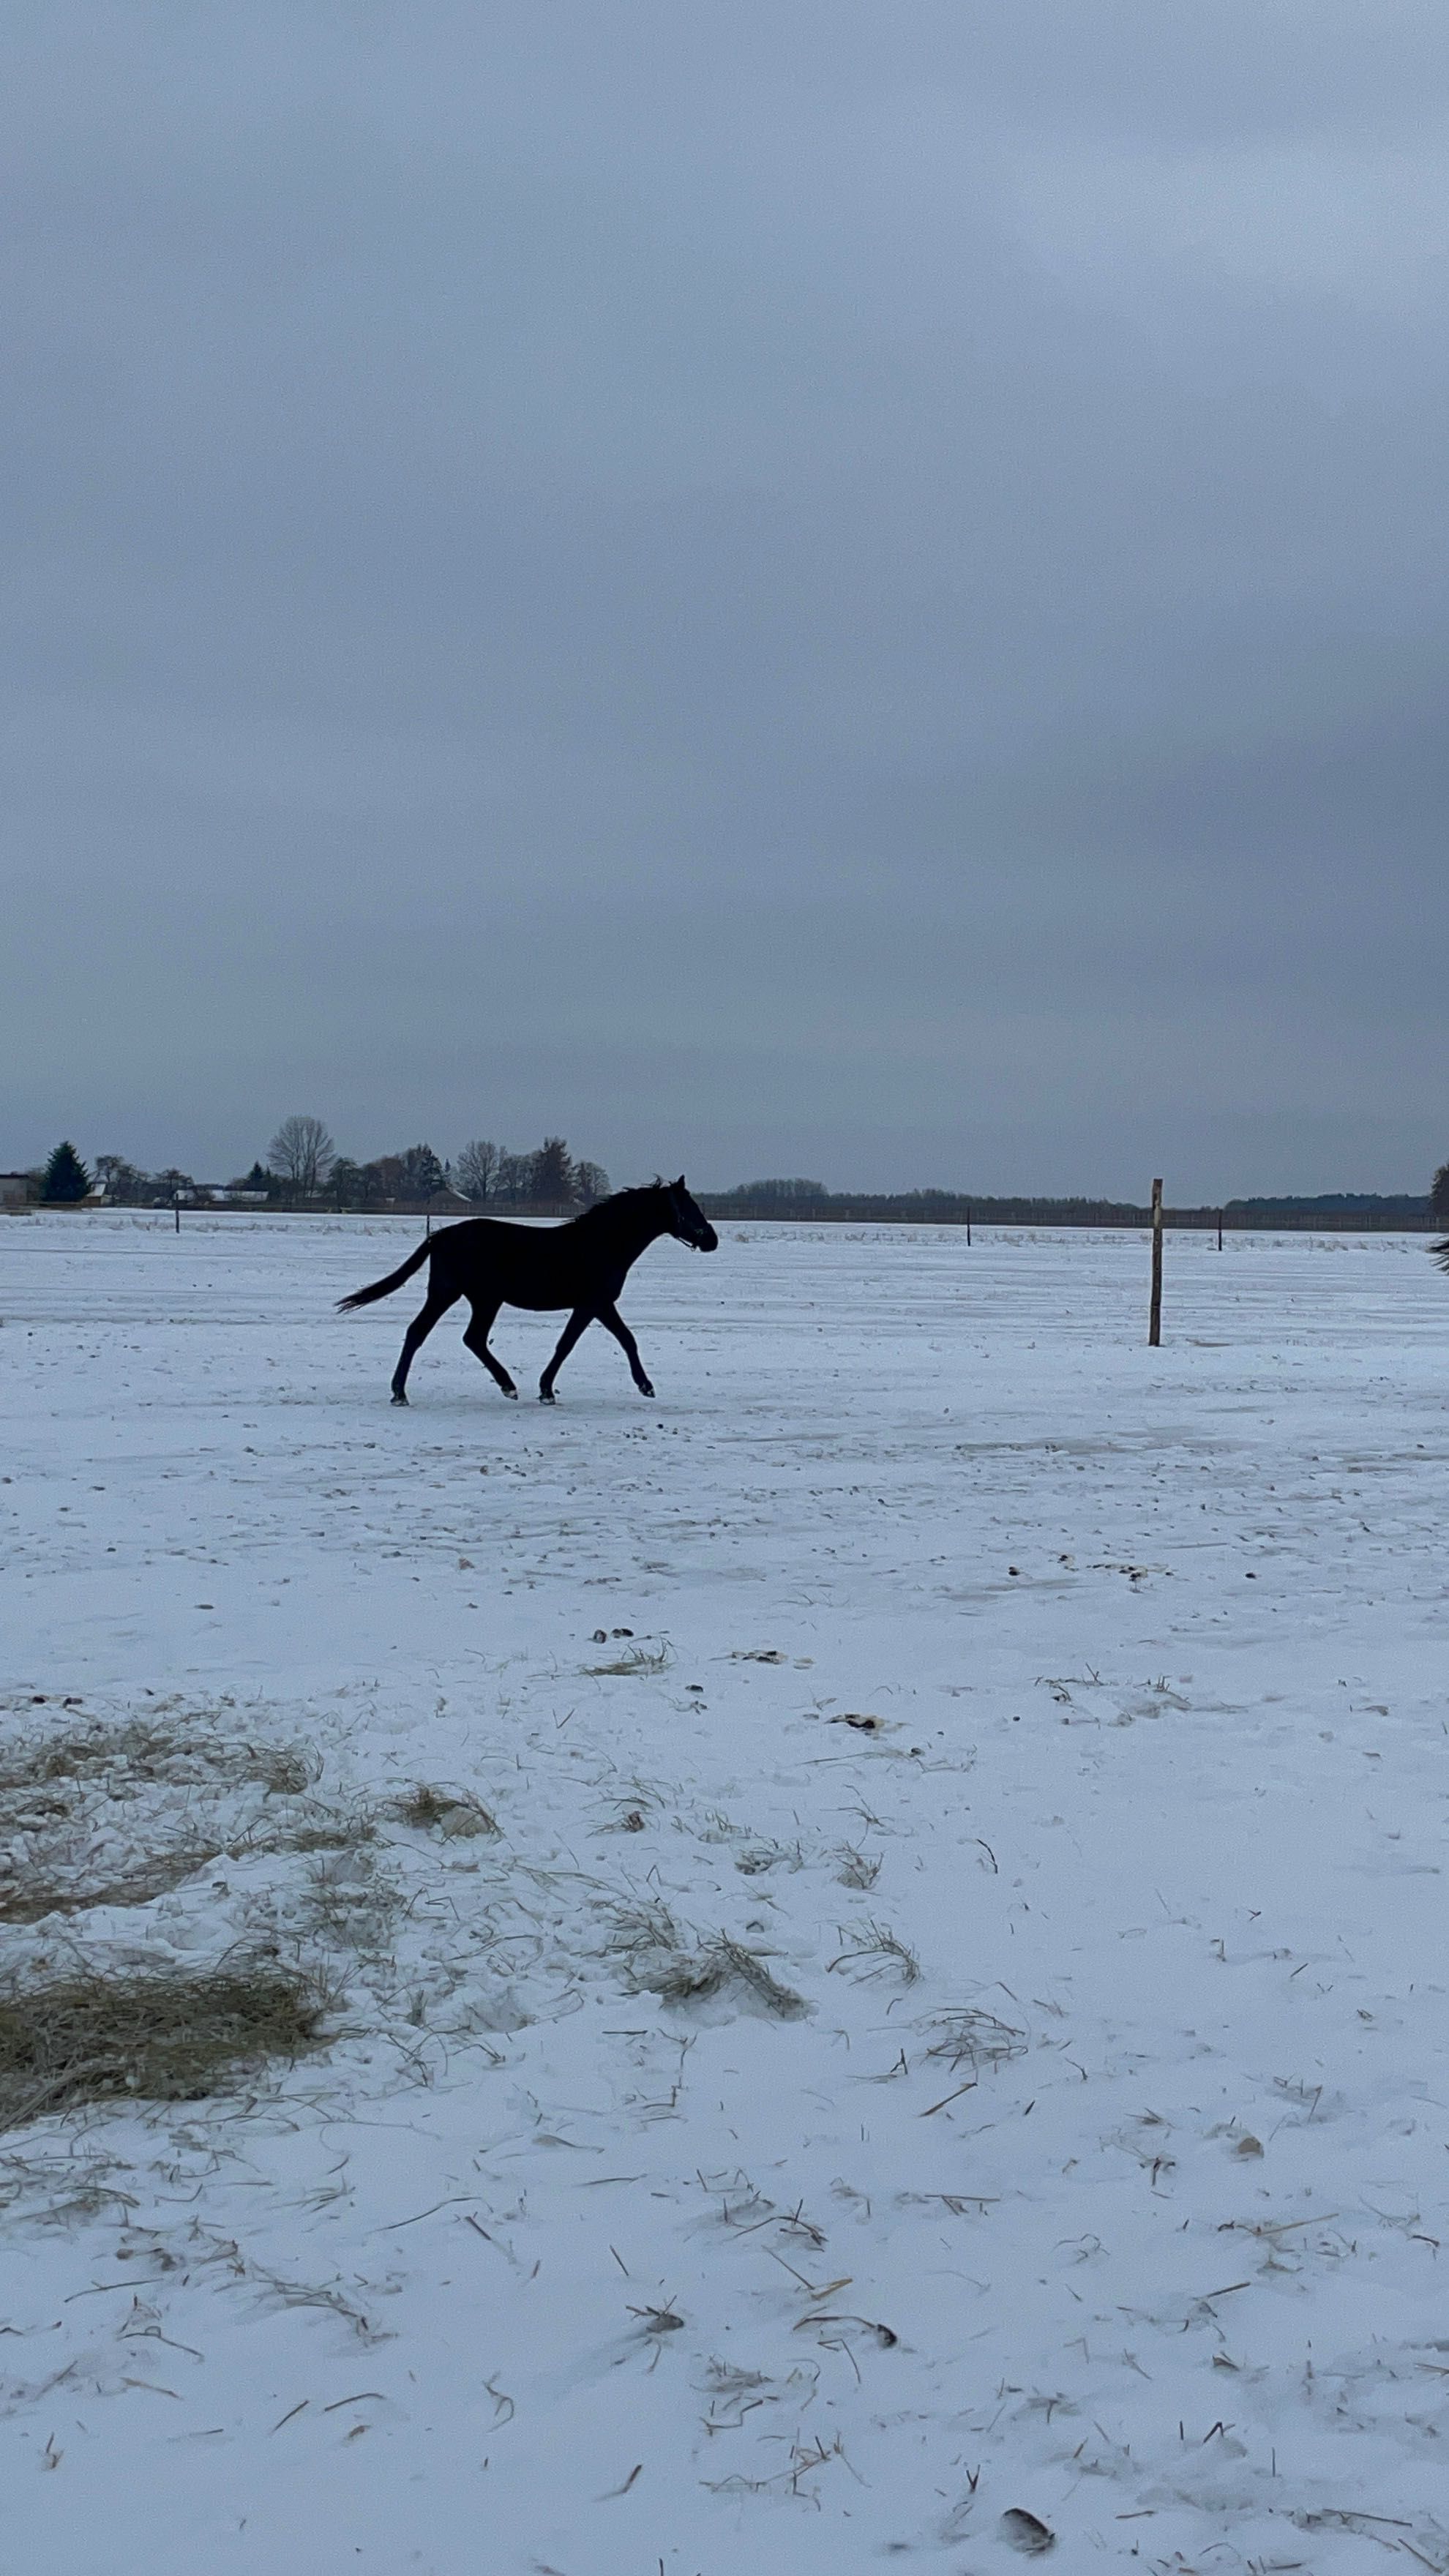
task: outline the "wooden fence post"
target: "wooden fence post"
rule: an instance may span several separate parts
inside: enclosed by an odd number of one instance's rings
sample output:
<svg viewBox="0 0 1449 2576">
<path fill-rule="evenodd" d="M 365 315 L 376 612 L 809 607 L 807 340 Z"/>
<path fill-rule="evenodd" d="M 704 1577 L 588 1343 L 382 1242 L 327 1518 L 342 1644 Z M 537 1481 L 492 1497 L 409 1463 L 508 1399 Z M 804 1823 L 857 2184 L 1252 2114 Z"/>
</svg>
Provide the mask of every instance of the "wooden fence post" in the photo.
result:
<svg viewBox="0 0 1449 2576">
<path fill-rule="evenodd" d="M 1220 1208 L 1218 1213 L 1217 1230 L 1217 1248 L 1220 1252 L 1223 1248 L 1223 1212 Z"/>
<path fill-rule="evenodd" d="M 972 1244 L 972 1213 L 970 1204 L 968 1203 L 966 1214 L 966 1237 L 968 1249 Z"/>
<path fill-rule="evenodd" d="M 1149 1338 L 1149 1347 L 1159 1347 L 1161 1340 L 1162 1252 L 1163 1218 L 1163 1180 L 1155 1177 L 1152 1183 L 1152 1257 Z"/>
</svg>

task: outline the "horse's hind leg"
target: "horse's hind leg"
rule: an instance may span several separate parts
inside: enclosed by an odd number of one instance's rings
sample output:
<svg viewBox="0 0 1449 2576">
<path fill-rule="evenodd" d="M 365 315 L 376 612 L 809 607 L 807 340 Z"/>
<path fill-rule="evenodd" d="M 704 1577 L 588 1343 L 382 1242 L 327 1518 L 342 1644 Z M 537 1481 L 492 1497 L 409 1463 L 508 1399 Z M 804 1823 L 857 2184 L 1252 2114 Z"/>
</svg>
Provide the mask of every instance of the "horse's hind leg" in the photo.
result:
<svg viewBox="0 0 1449 2576">
<path fill-rule="evenodd" d="M 563 1362 L 594 1318 L 593 1309 L 580 1306 L 571 1314 L 553 1354 L 540 1380 L 540 1402 L 554 1403 L 554 1381 Z"/>
<path fill-rule="evenodd" d="M 472 1319 L 463 1337 L 465 1344 L 488 1370 L 506 1397 L 517 1399 L 517 1388 L 507 1370 L 488 1347 L 488 1338 L 498 1313 L 501 1301 L 496 1298 L 489 1302 L 471 1298 Z"/>
<path fill-rule="evenodd" d="M 417 1350 L 437 1323 L 456 1301 L 459 1291 L 434 1285 L 430 1288 L 425 1304 L 408 1329 L 391 1384 L 392 1402 L 396 1405 L 407 1404 L 406 1380 Z"/>
<path fill-rule="evenodd" d="M 636 1388 L 643 1396 L 653 1399 L 655 1391 L 643 1368 L 634 1336 L 619 1313 L 616 1304 L 599 1308 L 598 1319 L 620 1344 L 626 1354 Z"/>
</svg>

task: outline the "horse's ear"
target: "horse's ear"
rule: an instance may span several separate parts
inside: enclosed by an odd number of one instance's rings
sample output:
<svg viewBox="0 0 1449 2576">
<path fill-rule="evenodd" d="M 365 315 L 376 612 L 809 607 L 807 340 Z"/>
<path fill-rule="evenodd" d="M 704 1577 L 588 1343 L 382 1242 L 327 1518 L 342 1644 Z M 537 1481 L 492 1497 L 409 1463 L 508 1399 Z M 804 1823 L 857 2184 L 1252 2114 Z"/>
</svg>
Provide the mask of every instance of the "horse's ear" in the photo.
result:
<svg viewBox="0 0 1449 2576">
<path fill-rule="evenodd" d="M 686 1186 L 684 1174 L 682 1172 L 675 1186 L 682 1191 Z"/>
</svg>

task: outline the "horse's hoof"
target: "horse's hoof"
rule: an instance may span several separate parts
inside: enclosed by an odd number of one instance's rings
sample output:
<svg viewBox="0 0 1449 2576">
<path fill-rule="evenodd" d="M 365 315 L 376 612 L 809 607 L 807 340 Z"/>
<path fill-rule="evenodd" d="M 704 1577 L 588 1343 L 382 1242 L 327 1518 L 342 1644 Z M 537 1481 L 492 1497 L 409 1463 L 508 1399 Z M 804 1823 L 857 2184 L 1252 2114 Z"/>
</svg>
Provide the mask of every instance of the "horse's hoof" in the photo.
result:
<svg viewBox="0 0 1449 2576">
<path fill-rule="evenodd" d="M 395 1406 L 405 1406 L 409 1403 L 405 1391 L 394 1391 L 391 1397 L 391 1403 Z"/>
<path fill-rule="evenodd" d="M 541 1389 L 539 1396 L 540 1403 L 551 1405 L 556 1401 L 554 1394 L 550 1391 Z"/>
<path fill-rule="evenodd" d="M 652 1385 L 645 1380 L 639 1384 L 638 1391 L 643 1398 L 651 1401 L 655 1400 L 655 1391 Z"/>
<path fill-rule="evenodd" d="M 511 1385 L 500 1390 L 507 1399 L 518 1401 L 518 1389 Z"/>
</svg>

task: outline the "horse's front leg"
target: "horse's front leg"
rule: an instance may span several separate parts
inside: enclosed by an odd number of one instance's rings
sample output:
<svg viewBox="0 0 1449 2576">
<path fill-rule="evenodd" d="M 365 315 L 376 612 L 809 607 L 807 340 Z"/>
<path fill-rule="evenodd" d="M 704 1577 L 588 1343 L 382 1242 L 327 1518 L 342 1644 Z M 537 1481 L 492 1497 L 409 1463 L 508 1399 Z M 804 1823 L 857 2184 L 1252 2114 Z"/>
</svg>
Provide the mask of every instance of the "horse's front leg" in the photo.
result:
<svg viewBox="0 0 1449 2576">
<path fill-rule="evenodd" d="M 540 1381 L 540 1402 L 554 1403 L 554 1381 L 562 1364 L 595 1317 L 592 1309 L 580 1306 L 573 1311 Z"/>
<path fill-rule="evenodd" d="M 636 1388 L 644 1397 L 653 1399 L 655 1391 L 643 1368 L 634 1336 L 619 1313 L 616 1305 L 611 1303 L 599 1309 L 598 1319 L 620 1344 L 626 1354 Z"/>
</svg>

